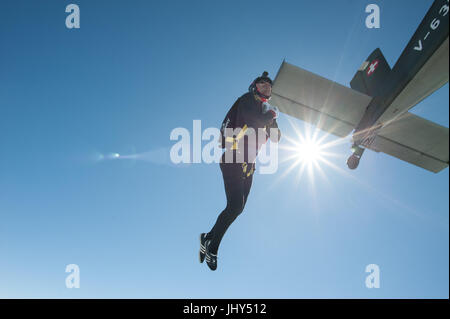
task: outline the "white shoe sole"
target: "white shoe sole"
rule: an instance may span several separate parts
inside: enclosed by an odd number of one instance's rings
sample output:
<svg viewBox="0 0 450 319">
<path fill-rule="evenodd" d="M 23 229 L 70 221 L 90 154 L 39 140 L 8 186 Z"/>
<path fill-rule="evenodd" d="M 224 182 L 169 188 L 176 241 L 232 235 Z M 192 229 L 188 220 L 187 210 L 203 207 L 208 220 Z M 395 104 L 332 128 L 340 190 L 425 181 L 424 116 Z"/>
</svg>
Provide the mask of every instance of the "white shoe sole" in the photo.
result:
<svg viewBox="0 0 450 319">
<path fill-rule="evenodd" d="M 202 234 L 200 234 L 200 244 L 199 259 L 200 263 L 203 263 L 206 255 L 206 248 L 203 244 L 202 246 Z"/>
</svg>

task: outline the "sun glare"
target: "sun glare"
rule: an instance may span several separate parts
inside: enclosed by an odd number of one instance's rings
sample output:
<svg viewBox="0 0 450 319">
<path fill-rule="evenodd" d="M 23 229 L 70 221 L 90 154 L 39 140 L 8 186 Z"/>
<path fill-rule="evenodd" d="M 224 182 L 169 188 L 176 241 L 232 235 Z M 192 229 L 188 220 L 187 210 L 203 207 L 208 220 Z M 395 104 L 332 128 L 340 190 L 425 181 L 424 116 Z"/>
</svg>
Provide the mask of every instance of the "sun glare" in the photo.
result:
<svg viewBox="0 0 450 319">
<path fill-rule="evenodd" d="M 315 141 L 306 141 L 303 143 L 301 143 L 297 145 L 297 150 L 296 152 L 299 160 L 306 163 L 316 163 L 321 157 L 321 145 Z"/>
<path fill-rule="evenodd" d="M 337 160 L 341 160 L 341 156 L 330 149 L 342 143 L 348 143 L 347 139 L 334 139 L 331 141 L 325 141 L 330 133 L 323 132 L 316 128 L 310 125 L 303 125 L 301 128 L 289 120 L 295 134 L 291 136 L 284 135 L 286 142 L 281 148 L 285 150 L 281 162 L 289 162 L 289 165 L 279 177 L 280 180 L 293 173 L 296 177 L 297 183 L 301 180 L 304 173 L 308 175 L 310 181 L 313 185 L 318 174 L 328 182 L 328 179 L 324 170 L 326 166 L 340 170 L 339 166 L 333 163 Z"/>
</svg>

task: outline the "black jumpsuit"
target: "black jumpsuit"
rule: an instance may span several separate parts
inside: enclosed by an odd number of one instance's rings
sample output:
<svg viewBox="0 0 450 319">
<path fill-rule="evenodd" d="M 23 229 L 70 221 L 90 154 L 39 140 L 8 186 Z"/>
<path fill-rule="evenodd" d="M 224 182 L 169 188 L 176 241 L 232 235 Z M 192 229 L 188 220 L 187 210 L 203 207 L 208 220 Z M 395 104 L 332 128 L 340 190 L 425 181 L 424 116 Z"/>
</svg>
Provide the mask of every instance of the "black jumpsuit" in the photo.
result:
<svg viewBox="0 0 450 319">
<path fill-rule="evenodd" d="M 260 148 L 267 140 L 270 130 L 267 131 L 264 141 L 256 139 L 256 144 L 249 141 L 245 136 L 238 141 L 236 149 L 228 148 L 223 155 L 220 164 L 223 177 L 227 202 L 226 208 L 220 213 L 215 224 L 211 230 L 206 236 L 206 239 L 211 239 L 211 243 L 209 247 L 210 252 L 216 254 L 222 239 L 227 229 L 242 212 L 246 203 L 247 199 L 252 183 L 256 157 L 249 158 L 248 148 L 256 148 L 253 152 L 256 156 Z M 234 127 L 242 128 L 246 125 L 248 128 L 252 128 L 257 132 L 259 128 L 278 128 L 276 121 L 269 112 L 264 114 L 262 112 L 262 102 L 250 93 L 246 93 L 237 100 L 238 105 L 237 114 Z M 244 152 L 244 162 L 237 162 L 235 154 L 240 152 Z M 225 162 L 226 153 L 233 153 L 234 162 L 230 163 Z"/>
</svg>

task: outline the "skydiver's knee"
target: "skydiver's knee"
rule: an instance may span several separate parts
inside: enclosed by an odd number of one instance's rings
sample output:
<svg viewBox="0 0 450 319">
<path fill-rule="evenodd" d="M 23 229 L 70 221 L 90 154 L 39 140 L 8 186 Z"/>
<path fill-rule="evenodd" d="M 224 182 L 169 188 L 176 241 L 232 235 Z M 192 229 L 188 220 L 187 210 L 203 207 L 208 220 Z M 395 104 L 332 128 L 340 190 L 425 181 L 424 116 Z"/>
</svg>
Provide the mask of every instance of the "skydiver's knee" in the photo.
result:
<svg viewBox="0 0 450 319">
<path fill-rule="evenodd" d="M 238 201 L 240 202 L 236 202 L 230 205 L 228 205 L 228 210 L 230 214 L 236 217 L 241 214 L 244 208 L 245 203 L 243 202 L 245 201 Z"/>
</svg>

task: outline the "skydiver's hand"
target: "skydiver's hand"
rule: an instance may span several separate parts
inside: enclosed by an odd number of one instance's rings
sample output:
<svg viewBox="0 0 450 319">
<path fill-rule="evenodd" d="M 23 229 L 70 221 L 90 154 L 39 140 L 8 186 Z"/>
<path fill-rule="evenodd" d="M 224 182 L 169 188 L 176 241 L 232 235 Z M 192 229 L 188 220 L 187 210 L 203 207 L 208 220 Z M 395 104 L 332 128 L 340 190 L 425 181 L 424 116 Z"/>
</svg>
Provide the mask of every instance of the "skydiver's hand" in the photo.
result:
<svg viewBox="0 0 450 319">
<path fill-rule="evenodd" d="M 267 102 L 263 102 L 263 108 L 262 110 L 263 114 L 270 112 L 272 114 L 273 118 L 274 119 L 278 118 L 279 112 L 278 108 L 275 106 L 271 105 Z"/>
</svg>

